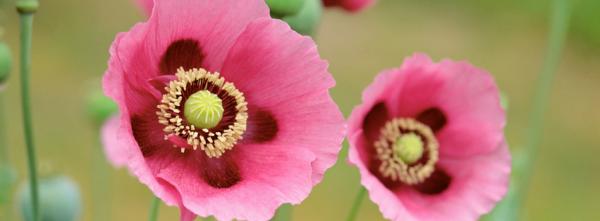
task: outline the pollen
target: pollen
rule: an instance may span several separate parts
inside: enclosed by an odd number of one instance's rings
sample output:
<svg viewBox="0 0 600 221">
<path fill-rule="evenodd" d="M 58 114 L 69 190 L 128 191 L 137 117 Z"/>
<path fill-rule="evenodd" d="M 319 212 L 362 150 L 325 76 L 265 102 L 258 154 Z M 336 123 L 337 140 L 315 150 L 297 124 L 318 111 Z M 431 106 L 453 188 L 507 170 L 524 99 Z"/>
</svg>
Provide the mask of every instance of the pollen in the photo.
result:
<svg viewBox="0 0 600 221">
<path fill-rule="evenodd" d="M 383 176 L 395 181 L 400 181 L 409 185 L 415 185 L 424 182 L 434 172 L 436 164 L 438 160 L 438 143 L 432 131 L 428 126 L 410 118 L 397 118 L 387 122 L 381 130 L 381 134 L 378 140 L 374 144 L 378 158 L 381 162 L 379 171 Z"/>
<path fill-rule="evenodd" d="M 166 88 L 161 101 L 157 106 L 158 122 L 164 126 L 164 139 L 172 141 L 182 154 L 189 150 L 203 150 L 208 157 L 217 158 L 221 156 L 227 151 L 233 149 L 239 140 L 243 139 L 243 134 L 246 130 L 248 116 L 247 111 L 247 105 L 244 95 L 232 83 L 228 82 L 218 73 L 212 73 L 202 69 L 193 69 L 186 71 L 181 67 L 176 74 L 177 79 L 170 81 Z"/>
</svg>

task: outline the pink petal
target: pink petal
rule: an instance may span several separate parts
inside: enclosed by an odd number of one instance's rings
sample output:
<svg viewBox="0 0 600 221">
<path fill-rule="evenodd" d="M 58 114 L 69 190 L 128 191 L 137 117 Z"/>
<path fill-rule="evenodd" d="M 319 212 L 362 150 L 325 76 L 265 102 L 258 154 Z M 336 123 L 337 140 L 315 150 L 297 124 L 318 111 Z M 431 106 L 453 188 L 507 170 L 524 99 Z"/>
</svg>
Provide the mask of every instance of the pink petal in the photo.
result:
<svg viewBox="0 0 600 221">
<path fill-rule="evenodd" d="M 391 94 L 392 103 L 390 108 L 394 117 L 410 117 L 414 118 L 429 108 L 437 108 L 441 110 L 447 121 L 440 131 L 436 135 L 440 144 L 440 155 L 469 155 L 488 152 L 494 149 L 503 139 L 503 129 L 505 125 L 505 115 L 499 100 L 499 92 L 490 74 L 477 69 L 466 62 L 457 62 L 446 60 L 439 63 L 433 63 L 429 57 L 423 54 L 415 54 L 414 56 L 406 59 L 402 67 L 394 72 L 394 80 L 395 86 L 386 88 L 386 94 Z"/>
<path fill-rule="evenodd" d="M 476 68 L 466 62 L 456 62 L 445 60 L 439 64 L 441 68 L 446 70 L 446 73 L 452 76 L 439 91 L 439 92 L 449 99 L 439 97 L 437 102 L 447 115 L 449 121 L 443 129 L 437 134 L 440 144 L 440 154 L 444 155 L 461 156 L 489 152 L 503 140 L 504 134 L 503 132 L 506 121 L 505 113 L 500 104 L 499 90 L 490 74 L 482 70 Z"/>
<path fill-rule="evenodd" d="M 122 90 L 121 98 L 125 101 L 121 104 L 128 106 L 131 113 L 142 113 L 150 106 L 154 106 L 156 101 L 150 92 L 154 87 L 147 81 L 161 74 L 173 74 L 173 70 L 181 66 L 187 68 L 200 67 L 214 71 L 219 70 L 229 49 L 247 24 L 254 19 L 269 16 L 268 9 L 263 1 L 259 0 L 237 1 L 233 0 L 219 1 L 206 1 L 184 0 L 177 1 L 157 0 L 152 15 L 147 22 L 137 24 L 128 32 L 119 34 L 111 47 L 111 57 L 108 70 L 105 79 L 105 88 L 109 91 Z M 161 73 L 161 69 L 168 70 L 170 73 Z"/>
<path fill-rule="evenodd" d="M 145 39 L 141 42 L 140 47 L 147 47 L 152 60 L 156 64 L 169 46 L 175 41 L 185 39 L 191 39 L 197 42 L 204 57 L 202 67 L 211 71 L 219 71 L 230 48 L 248 23 L 258 18 L 269 18 L 269 10 L 264 1 L 265 0 L 247 0 L 243 1 L 233 0 L 208 1 L 188 0 L 180 0 L 176 1 L 166 0 L 157 0 L 154 5 L 154 9 L 150 18 L 147 23 L 149 30 Z"/>
<path fill-rule="evenodd" d="M 126 165 L 129 155 L 130 150 L 127 149 L 127 146 L 122 143 L 120 139 L 118 139 L 118 135 L 120 124 L 121 116 L 114 116 L 108 119 L 102 128 L 101 135 L 105 153 L 109 161 L 113 166 L 118 167 L 122 167 Z"/>
<path fill-rule="evenodd" d="M 441 220 L 445 219 L 461 221 L 466 221 L 477 220 L 480 216 L 489 212 L 503 197 L 506 194 L 510 177 L 511 165 L 510 155 L 506 144 L 502 142 L 502 145 L 498 147 L 492 152 L 475 156 L 471 156 L 464 158 L 440 158 L 439 166 L 447 171 L 452 178 L 451 184 L 443 193 L 436 195 L 425 195 L 416 191 L 411 188 L 402 188 L 396 192 L 396 196 L 417 220 Z M 404 214 L 398 214 L 399 218 Z"/>
<path fill-rule="evenodd" d="M 265 19 L 259 19 L 249 24 L 233 47 L 225 62 L 222 73 L 227 80 L 233 82 L 239 90 L 243 92 L 249 104 L 269 111 L 277 122 L 278 129 L 277 136 L 273 143 L 284 143 L 299 148 L 306 148 L 315 153 L 317 159 L 314 165 L 313 183 L 318 183 L 322 178 L 324 171 L 335 163 L 337 154 L 340 150 L 345 128 L 343 124 L 343 116 L 337 106 L 330 97 L 328 90 L 334 86 L 335 82 L 327 70 L 328 64 L 319 57 L 315 44 L 310 38 L 302 36 L 291 30 L 287 24 L 279 20 Z M 251 115 L 249 121 L 253 120 Z"/>
<path fill-rule="evenodd" d="M 184 207 L 181 207 L 180 210 L 180 221 L 193 221 L 195 220 L 197 216 L 191 211 Z"/>
<path fill-rule="evenodd" d="M 359 133 L 365 132 L 368 137 L 372 140 L 377 138 L 377 135 L 380 129 L 390 117 L 390 105 L 394 102 L 389 95 L 392 94 L 385 91 L 389 88 L 395 88 L 400 89 L 403 85 L 394 84 L 394 76 L 393 74 L 395 70 L 389 70 L 383 72 L 376 76 L 374 80 L 362 93 L 362 104 L 354 108 L 348 120 L 348 126 L 350 129 L 348 133 L 349 137 L 353 137 Z M 363 130 L 365 126 L 371 130 L 369 131 L 365 131 Z M 377 123 L 373 123 L 374 120 Z"/>
<path fill-rule="evenodd" d="M 361 176 L 361 183 L 366 189 L 368 191 L 370 200 L 377 204 L 384 217 L 391 220 L 415 221 L 419 220 L 414 218 L 401 201 L 397 198 L 395 194 L 388 189 L 381 181 L 370 172 L 367 166 L 368 156 L 364 147 L 364 137 L 360 132 L 349 137 L 351 145 L 349 149 L 348 161 L 357 167 Z"/>
<path fill-rule="evenodd" d="M 131 125 L 131 120 L 127 114 L 128 113 L 123 113 L 120 128 L 118 134 L 122 135 L 117 137 L 125 148 L 129 151 L 127 165 L 130 172 L 139 179 L 139 181 L 149 187 L 151 191 L 168 205 L 174 206 L 179 204 L 179 193 L 174 189 L 160 182 L 156 177 L 146 161 L 138 143 L 134 137 Z M 162 137 L 158 137 L 159 140 Z"/>
<path fill-rule="evenodd" d="M 146 26 L 142 24 L 136 24 L 129 32 L 123 33 L 119 33 L 110 48 L 110 58 L 108 68 L 103 79 L 103 88 L 106 95 L 114 100 L 118 105 L 120 109 L 128 108 L 127 113 L 142 113 L 147 110 L 149 106 L 154 106 L 156 101 L 154 97 L 147 91 L 152 86 L 148 82 L 152 72 L 149 68 L 152 67 L 144 62 L 144 56 L 140 56 L 143 52 L 136 49 L 138 43 L 137 40 L 143 37 L 146 31 Z M 138 68 L 131 68 L 132 66 Z"/>
<path fill-rule="evenodd" d="M 140 93 L 133 93 L 129 90 L 123 89 L 127 85 L 125 82 L 125 74 L 120 57 L 122 53 L 129 53 L 129 50 L 120 51 L 119 49 L 122 45 L 129 46 L 133 43 L 130 39 L 126 38 L 127 35 L 138 35 L 143 30 L 143 26 L 138 24 L 132 30 L 129 34 L 122 33 L 118 35 L 111 47 L 111 56 L 108 69 L 105 74 L 103 80 L 103 86 L 105 94 L 110 97 L 118 104 L 121 116 L 118 119 L 118 124 L 113 122 L 107 125 L 103 138 L 105 141 L 105 152 L 115 165 L 126 162 L 130 172 L 134 174 L 140 181 L 146 185 L 160 198 L 168 205 L 177 205 L 179 196 L 178 192 L 173 192 L 171 188 L 167 188 L 163 185 L 153 176 L 152 172 L 146 163 L 139 146 L 133 135 L 131 124 L 130 109 L 139 112 L 144 113 L 144 109 L 148 107 L 148 102 L 153 100 L 152 95 L 147 94 L 152 100 L 150 100 Z M 123 155 L 117 157 L 116 155 Z M 106 141 L 113 140 L 110 142 Z"/>
<path fill-rule="evenodd" d="M 312 187 L 311 176 L 311 164 L 315 159 L 314 155 L 309 151 L 299 148 L 292 148 L 288 146 L 269 144 L 261 145 L 237 145 L 232 153 L 239 168 L 242 180 L 229 188 L 216 188 L 209 185 L 199 176 L 198 171 L 202 169 L 197 167 L 190 158 L 181 158 L 186 160 L 175 160 L 165 168 L 161 169 L 158 176 L 175 186 L 181 194 L 182 200 L 186 208 L 201 216 L 213 215 L 219 220 L 230 220 L 234 219 L 251 220 L 269 220 L 279 206 L 284 203 L 298 204 L 307 197 Z"/>
</svg>

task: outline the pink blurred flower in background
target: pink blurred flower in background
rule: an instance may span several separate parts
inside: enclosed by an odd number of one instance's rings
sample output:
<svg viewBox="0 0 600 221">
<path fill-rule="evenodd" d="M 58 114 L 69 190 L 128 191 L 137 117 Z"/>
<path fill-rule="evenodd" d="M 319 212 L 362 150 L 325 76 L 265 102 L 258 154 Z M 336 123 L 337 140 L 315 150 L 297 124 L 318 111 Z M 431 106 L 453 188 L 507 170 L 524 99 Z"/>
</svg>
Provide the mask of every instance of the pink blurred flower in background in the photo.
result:
<svg viewBox="0 0 600 221">
<path fill-rule="evenodd" d="M 361 174 L 361 183 L 369 192 L 371 200 L 378 204 L 381 212 L 387 219 L 408 221 L 425 220 L 440 220 L 471 221 L 490 211 L 505 194 L 508 188 L 511 162 L 510 155 L 504 138 L 505 114 L 500 105 L 498 90 L 491 76 L 486 72 L 467 63 L 445 60 L 434 64 L 427 55 L 417 54 L 405 60 L 400 68 L 382 72 L 363 93 L 363 103 L 354 109 L 349 120 L 349 138 L 350 142 L 349 161 L 358 167 Z"/>
<path fill-rule="evenodd" d="M 125 166 L 167 204 L 178 206 L 182 209 L 182 220 L 192 220 L 196 215 L 205 216 L 213 215 L 220 220 L 268 220 L 279 206 L 285 203 L 298 204 L 308 196 L 313 186 L 321 181 L 325 171 L 335 163 L 344 135 L 344 118 L 328 92 L 336 83 L 328 71 L 328 63 L 321 59 L 313 41 L 294 32 L 284 22 L 270 18 L 268 9 L 263 0 L 177 0 L 158 0 L 148 22 L 136 24 L 130 31 L 118 35 L 111 46 L 109 66 L 105 74 L 103 83 L 105 94 L 115 100 L 119 107 L 120 115 L 110 120 L 103 128 L 103 140 L 108 158 L 115 166 Z"/>
<path fill-rule="evenodd" d="M 374 4 L 376 0 L 323 0 L 323 4 L 328 7 L 341 7 L 348 11 L 355 12 L 365 9 Z"/>
<path fill-rule="evenodd" d="M 376 0 L 323 0 L 323 4 L 328 7 L 340 7 L 348 11 L 355 12 L 365 9 L 369 7 L 374 4 Z M 136 0 L 146 14 L 150 16 L 152 9 L 154 0 Z"/>
</svg>

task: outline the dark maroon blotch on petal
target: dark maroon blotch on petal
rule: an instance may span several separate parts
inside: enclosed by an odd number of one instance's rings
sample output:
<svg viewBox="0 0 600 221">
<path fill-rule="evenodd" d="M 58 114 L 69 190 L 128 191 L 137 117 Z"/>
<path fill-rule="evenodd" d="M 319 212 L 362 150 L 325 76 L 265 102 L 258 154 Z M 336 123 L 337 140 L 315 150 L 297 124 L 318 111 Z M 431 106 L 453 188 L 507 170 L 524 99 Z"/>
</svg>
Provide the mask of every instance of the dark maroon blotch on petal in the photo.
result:
<svg viewBox="0 0 600 221">
<path fill-rule="evenodd" d="M 270 141 L 275 139 L 277 135 L 279 128 L 277 121 L 271 112 L 268 111 L 261 108 L 251 107 L 249 109 L 249 116 L 247 130 L 244 136 L 252 143 L 262 143 Z"/>
<path fill-rule="evenodd" d="M 422 112 L 417 116 L 417 120 L 427 125 L 431 128 L 434 133 L 439 131 L 446 125 L 447 121 L 446 115 L 438 108 L 430 108 Z"/>
<path fill-rule="evenodd" d="M 146 157 L 150 157 L 156 153 L 162 147 L 161 145 L 165 143 L 162 139 L 163 135 L 161 134 L 157 134 L 153 132 L 151 123 L 154 123 L 148 120 L 146 116 L 139 116 L 135 115 L 131 117 L 131 126 L 133 135 L 139 146 L 143 156 Z M 159 136 L 158 140 L 153 136 Z M 161 142 L 154 142 L 159 141 Z"/>
<path fill-rule="evenodd" d="M 175 74 L 178 68 L 182 67 L 187 70 L 193 68 L 201 68 L 205 55 L 203 54 L 201 46 L 198 41 L 191 39 L 184 39 L 172 42 L 162 56 L 160 62 L 159 67 L 160 73 L 164 75 Z"/>
<path fill-rule="evenodd" d="M 372 153 L 369 155 L 374 156 L 369 159 L 368 166 L 369 171 L 388 189 L 393 190 L 402 186 L 403 186 L 403 183 L 399 181 L 391 180 L 393 179 L 384 176 L 379 170 L 382 162 L 376 156 L 375 149 L 372 144 L 369 144 L 371 148 L 370 147 Z"/>
<path fill-rule="evenodd" d="M 452 180 L 452 178 L 443 170 L 439 168 L 435 168 L 437 169 L 432 173 L 430 177 L 428 178 L 422 183 L 414 186 L 415 189 L 420 192 L 424 194 L 430 195 L 434 195 L 439 194 L 445 191 L 449 186 Z"/>
<path fill-rule="evenodd" d="M 204 153 L 200 153 L 196 154 L 198 159 L 200 162 L 199 166 L 200 174 L 202 178 L 206 183 L 215 188 L 228 188 L 233 186 L 241 181 L 241 176 L 240 171 L 237 165 L 231 156 L 230 151 L 224 155 L 218 158 L 211 158 L 207 157 Z"/>
<path fill-rule="evenodd" d="M 387 107 L 384 102 L 379 102 L 371 108 L 371 109 L 364 118 L 362 126 L 363 130 L 368 142 L 371 143 L 375 142 L 379 138 L 379 134 L 381 130 L 389 119 L 389 112 Z"/>
</svg>

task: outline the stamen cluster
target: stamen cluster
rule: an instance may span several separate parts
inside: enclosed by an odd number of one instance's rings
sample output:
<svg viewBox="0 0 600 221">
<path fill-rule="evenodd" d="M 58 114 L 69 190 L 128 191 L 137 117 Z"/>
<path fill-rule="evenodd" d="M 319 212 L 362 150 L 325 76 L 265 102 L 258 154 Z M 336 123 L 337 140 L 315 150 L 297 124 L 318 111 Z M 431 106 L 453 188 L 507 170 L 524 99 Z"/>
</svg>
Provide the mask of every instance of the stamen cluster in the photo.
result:
<svg viewBox="0 0 600 221">
<path fill-rule="evenodd" d="M 165 89 L 166 93 L 163 96 L 156 113 L 160 124 L 164 125 L 165 140 L 184 140 L 186 145 L 173 145 L 181 149 L 182 154 L 190 147 L 194 150 L 199 148 L 205 152 L 208 157 L 220 157 L 228 150 L 232 149 L 242 137 L 246 129 L 246 125 L 248 116 L 247 111 L 247 104 L 243 95 L 232 83 L 228 82 L 218 73 L 210 73 L 203 69 L 193 69 L 186 71 L 181 67 L 176 74 L 177 79 L 170 82 Z M 232 109 L 230 116 L 224 116 L 219 125 L 209 128 L 198 128 L 186 120 L 183 111 L 182 107 L 189 95 L 202 90 L 206 90 L 211 92 L 223 100 L 225 109 Z M 227 117 L 232 119 L 227 121 Z"/>
<path fill-rule="evenodd" d="M 433 133 L 429 127 L 411 118 L 396 118 L 386 123 L 381 130 L 380 138 L 374 144 L 378 158 L 381 162 L 379 169 L 382 175 L 395 181 L 399 180 L 408 185 L 413 185 L 421 183 L 433 173 L 438 157 L 438 143 Z M 404 136 L 413 136 L 418 135 L 422 140 L 424 150 L 418 160 L 413 162 L 405 160 L 407 156 L 399 156 L 405 151 L 398 151 L 394 148 L 410 148 L 400 146 L 396 144 Z"/>
</svg>

